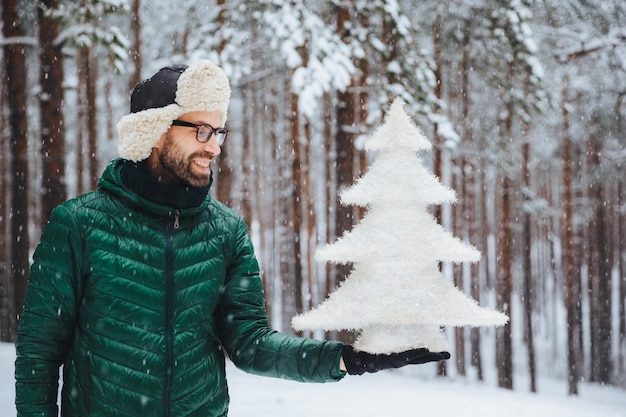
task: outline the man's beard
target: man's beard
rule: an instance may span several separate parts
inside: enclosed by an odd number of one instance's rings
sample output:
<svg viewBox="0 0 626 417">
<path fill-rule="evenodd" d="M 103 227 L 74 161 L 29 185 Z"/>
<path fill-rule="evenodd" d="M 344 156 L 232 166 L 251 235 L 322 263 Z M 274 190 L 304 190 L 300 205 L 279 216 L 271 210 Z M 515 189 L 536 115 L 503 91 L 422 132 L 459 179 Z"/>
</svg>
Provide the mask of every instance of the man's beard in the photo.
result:
<svg viewBox="0 0 626 417">
<path fill-rule="evenodd" d="M 168 137 L 161 150 L 160 159 L 162 166 L 172 174 L 183 182 L 194 187 L 206 187 L 210 182 L 210 175 L 206 175 L 199 176 L 193 173 L 192 168 L 192 158 L 199 157 L 208 158 L 212 160 L 213 158 L 203 153 L 192 154 L 187 157 L 178 149 L 174 146 L 172 144 L 171 138 Z"/>
</svg>

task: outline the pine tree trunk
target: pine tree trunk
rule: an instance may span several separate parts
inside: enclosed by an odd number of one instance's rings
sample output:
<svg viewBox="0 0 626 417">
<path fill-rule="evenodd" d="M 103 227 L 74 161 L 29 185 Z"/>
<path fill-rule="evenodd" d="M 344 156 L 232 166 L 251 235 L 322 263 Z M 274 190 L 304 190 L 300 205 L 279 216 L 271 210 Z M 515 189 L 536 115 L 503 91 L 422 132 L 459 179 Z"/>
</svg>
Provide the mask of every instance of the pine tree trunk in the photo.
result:
<svg viewBox="0 0 626 417">
<path fill-rule="evenodd" d="M 315 278 L 317 277 L 315 265 L 314 254 L 315 250 L 319 243 L 317 239 L 316 226 L 315 199 L 312 190 L 312 184 L 315 179 L 312 172 L 313 166 L 311 158 L 311 144 L 313 139 L 309 119 L 304 125 L 304 133 L 303 156 L 306 160 L 305 164 L 306 170 L 303 177 L 303 209 L 306 214 L 306 228 L 307 232 L 305 236 L 307 242 L 305 255 L 306 257 L 306 286 L 302 291 L 304 295 L 303 304 L 303 311 L 308 311 L 313 307 L 312 300 L 315 290 L 317 281 Z"/>
<path fill-rule="evenodd" d="M 523 250 L 524 262 L 523 272 L 524 276 L 524 295 L 523 299 L 524 307 L 524 311 L 525 337 L 527 346 L 528 362 L 528 367 L 530 382 L 530 392 L 536 392 L 536 380 L 535 355 L 533 333 L 533 311 L 534 295 L 532 277 L 531 242 L 531 237 L 532 233 L 530 212 L 524 211 L 523 229 L 524 246 Z M 526 190 L 531 190 L 530 171 L 530 145 L 527 141 L 523 146 L 523 179 Z M 530 199 L 527 192 L 524 199 L 527 203 Z"/>
<path fill-rule="evenodd" d="M 295 290 L 293 277 L 296 273 L 294 260 L 296 259 L 292 222 L 294 215 L 294 205 L 292 177 L 292 139 L 286 135 L 278 135 L 275 161 L 279 163 L 278 170 L 279 179 L 277 193 L 278 210 L 276 214 L 274 227 L 277 232 L 275 238 L 277 250 L 276 251 L 279 255 L 279 271 L 277 278 L 274 300 L 280 302 L 275 305 L 280 306 L 280 311 L 276 312 L 273 317 L 280 318 L 280 323 L 274 323 L 280 331 L 284 329 L 285 321 L 296 313 L 294 302 Z M 285 110 L 279 107 L 280 112 Z M 286 87 L 284 91 L 290 91 Z"/>
<path fill-rule="evenodd" d="M 514 249 L 513 242 L 515 238 L 513 211 L 515 195 L 513 183 L 508 172 L 508 161 L 503 160 L 500 169 L 502 170 L 501 191 L 500 223 L 497 234 L 497 249 L 500 256 L 498 267 L 496 286 L 496 308 L 510 317 L 510 322 L 496 330 L 496 341 L 497 345 L 496 354 L 498 369 L 498 385 L 503 388 L 513 389 L 512 334 L 511 328 L 512 324 L 511 312 L 513 271 L 513 263 Z M 505 108 L 503 113 L 504 117 L 499 121 L 500 127 L 501 140 L 505 141 L 505 146 L 513 146 L 513 118 L 515 113 L 512 101 L 504 104 Z M 512 76 L 515 69 L 512 61 L 509 65 L 509 75 Z"/>
<path fill-rule="evenodd" d="M 0 342 L 8 342 L 12 340 L 11 331 L 11 322 L 13 299 L 13 290 L 10 279 L 9 262 L 7 250 L 7 243 L 9 242 L 8 225 L 9 212 L 8 208 L 9 198 L 10 197 L 9 190 L 10 177 L 9 172 L 9 149 L 7 141 L 0 141 L 0 178 L 0 195 L 2 199 L 0 201 Z M 3 93 L 0 97 L 0 108 L 7 109 L 6 97 Z M 7 131 L 4 122 L 0 122 L 0 130 Z M 0 72 L 0 77 L 4 78 L 4 67 Z"/>
<path fill-rule="evenodd" d="M 23 93 L 27 91 L 26 44 L 17 43 L 5 43 L 3 47 L 9 112 L 8 116 L 9 134 L 8 138 L 10 159 L 9 171 L 12 176 L 9 205 L 10 231 L 11 240 L 9 244 L 9 283 L 4 293 L 14 295 L 9 301 L 7 330 L 2 331 L 3 341 L 11 342 L 15 340 L 18 318 L 26 291 L 29 266 L 28 203 L 30 194 L 28 153 L 29 149 L 28 142 L 27 95 Z M 23 24 L 18 12 L 18 2 L 14 0 L 7 0 L 2 3 L 3 35 L 5 39 L 27 36 Z"/>
<path fill-rule="evenodd" d="M 355 95 L 354 89 L 358 90 L 358 80 L 353 79 L 346 91 L 338 91 L 336 96 L 335 119 L 336 126 L 335 133 L 335 189 L 338 194 L 354 182 L 358 160 L 354 145 L 357 129 L 356 119 L 359 109 L 355 104 L 359 99 Z M 337 194 L 333 198 L 335 199 L 334 232 L 333 240 L 352 228 L 355 222 L 357 210 L 353 207 L 340 205 Z M 350 43 L 351 11 L 353 7 L 352 0 L 337 8 L 336 16 L 336 30 L 342 40 L 346 43 Z M 329 280 L 329 287 L 334 288 L 348 276 L 351 270 L 351 265 L 335 264 L 331 270 L 332 275 Z M 338 338 L 348 344 L 353 342 L 353 334 L 346 332 L 340 332 Z"/>
<path fill-rule="evenodd" d="M 128 81 L 128 90 L 132 91 L 136 84 L 140 82 L 142 78 L 142 64 L 141 39 L 141 31 L 142 27 L 140 15 L 140 8 L 141 0 L 131 0 L 131 10 L 130 21 L 131 25 L 130 29 L 131 35 L 131 42 L 129 56 L 133 68 Z"/>
<path fill-rule="evenodd" d="M 611 316 L 612 304 L 608 241 L 609 236 L 606 231 L 606 207 L 604 195 L 605 189 L 600 172 L 601 141 L 593 135 L 589 140 L 587 149 L 589 173 L 591 177 L 588 182 L 588 196 L 593 208 L 591 218 L 588 224 L 589 252 L 590 308 L 591 317 L 590 321 L 591 339 L 591 382 L 611 383 L 612 359 L 611 326 Z"/>
<path fill-rule="evenodd" d="M 502 181 L 501 200 L 501 210 L 500 225 L 498 236 L 498 250 L 500 254 L 500 258 L 496 289 L 496 305 L 497 309 L 511 317 L 512 283 L 512 258 L 513 248 L 512 244 L 513 236 L 513 232 L 511 215 L 513 194 L 511 180 L 505 175 Z M 498 385 L 503 388 L 512 389 L 513 385 L 512 352 L 512 345 L 511 324 L 510 323 L 496 330 L 497 335 L 496 340 L 497 345 L 496 356 L 498 367 Z"/>
<path fill-rule="evenodd" d="M 482 243 L 480 223 L 479 219 L 481 211 L 480 202 L 480 191 L 477 187 L 480 183 L 480 175 L 476 167 L 481 165 L 479 161 L 473 161 L 470 156 L 464 156 L 462 163 L 462 180 L 464 189 L 463 202 L 466 208 L 464 212 L 467 232 L 465 239 L 478 247 Z M 472 64 L 470 54 L 471 30 L 471 21 L 465 20 L 463 28 L 463 52 L 461 66 L 461 115 L 463 148 L 470 150 L 479 145 L 474 143 L 474 137 L 470 113 L 471 107 L 469 76 Z M 469 330 L 470 354 L 470 364 L 475 370 L 478 381 L 483 379 L 483 373 L 480 349 L 480 329 L 474 327 Z M 481 295 L 480 274 L 480 263 L 472 263 L 470 267 L 470 292 L 473 299 L 480 304 Z"/>
<path fill-rule="evenodd" d="M 461 175 L 453 175 L 453 179 L 452 183 L 455 184 L 454 189 L 459 190 L 460 198 L 461 201 L 452 207 L 452 221 L 453 225 L 452 229 L 456 235 L 462 236 L 463 241 L 468 241 L 468 233 L 466 232 L 467 220 L 467 215 L 469 208 L 469 203 L 466 186 L 465 175 L 466 172 L 465 167 L 464 158 L 461 158 L 460 167 L 460 171 Z M 465 358 L 466 354 L 465 333 L 465 327 L 457 327 L 454 329 L 455 335 L 455 362 L 458 374 L 462 376 L 466 376 L 466 363 Z M 454 285 L 462 291 L 464 290 L 464 270 L 465 264 L 453 265 Z"/>
<path fill-rule="evenodd" d="M 354 127 L 354 119 L 356 112 L 351 91 L 344 91 L 337 94 L 336 114 L 335 116 L 337 128 L 335 134 L 336 163 L 335 168 L 336 190 L 339 192 L 351 185 L 354 179 Z M 354 222 L 353 208 L 344 206 L 337 203 L 335 214 L 335 238 L 340 236 L 345 232 L 351 229 Z M 337 28 L 341 36 L 347 37 L 346 29 L 350 19 L 350 12 L 348 8 L 343 7 L 338 10 L 337 17 Z M 334 282 L 339 283 L 350 273 L 351 265 L 335 265 L 335 275 Z"/>
<path fill-rule="evenodd" d="M 337 235 L 335 229 L 336 210 L 338 203 L 336 197 L 336 188 L 337 184 L 336 177 L 336 148 L 334 142 L 334 136 L 332 127 L 334 120 L 329 120 L 324 126 L 324 148 L 326 157 L 325 178 L 327 186 L 325 196 L 325 206 L 327 209 L 325 221 L 326 225 L 324 244 L 333 241 Z M 318 294 L 323 298 L 335 290 L 336 282 L 336 278 L 334 274 L 334 268 L 332 264 L 326 262 L 325 267 L 325 276 L 326 274 L 325 286 L 322 290 L 323 294 Z M 325 114 L 331 114 L 333 105 L 329 94 L 324 95 Z"/>
<path fill-rule="evenodd" d="M 230 207 L 232 205 L 231 196 L 231 191 L 233 187 L 233 170 L 229 156 L 230 152 L 228 143 L 222 149 L 219 159 L 219 163 L 217 171 L 217 187 L 216 196 L 218 200 Z M 249 113 L 254 113 L 253 108 L 246 106 L 243 112 L 242 131 L 246 136 L 247 132 L 246 125 L 252 125 L 255 115 Z M 246 103 L 252 98 L 248 97 L 247 90 L 250 88 L 256 88 L 255 83 L 250 82 L 250 84 L 240 89 L 242 102 Z M 222 8 L 221 9 L 218 15 L 218 23 L 222 26 L 225 22 L 225 15 Z M 225 42 L 220 42 L 217 52 L 218 56 L 222 53 L 225 46 Z M 221 8 L 225 5 L 225 0 L 216 0 L 216 6 Z M 252 30 L 251 35 L 253 37 L 250 42 L 254 42 L 254 33 Z M 247 217 L 246 221 L 249 222 L 251 219 Z M 252 140 L 253 135 L 250 135 L 250 140 Z"/>
<path fill-rule="evenodd" d="M 563 206 L 562 231 L 563 271 L 565 282 L 565 302 L 567 314 L 568 390 L 570 395 L 578 395 L 578 383 L 580 379 L 580 369 L 579 364 L 582 358 L 580 350 L 578 349 L 581 330 L 581 318 L 578 314 L 577 304 L 580 304 L 580 288 L 578 274 L 579 270 L 576 266 L 574 241 L 573 186 L 571 140 L 569 136 L 569 115 L 567 97 L 567 80 L 565 80 L 562 96 L 563 140 L 561 148 L 562 156 L 562 165 L 563 191 L 562 202 Z"/>
<path fill-rule="evenodd" d="M 274 301 L 281 298 L 279 289 L 281 284 L 280 279 L 282 271 L 281 266 L 282 253 L 277 250 L 277 241 L 278 235 L 277 230 L 281 229 L 278 222 L 282 214 L 282 209 L 279 198 L 274 198 L 274 192 L 282 192 L 282 187 L 280 164 L 276 164 L 277 168 L 270 177 L 271 189 L 267 192 L 271 202 L 267 213 L 257 213 L 259 219 L 260 225 L 262 247 L 269 256 L 265 258 L 267 264 L 264 269 L 264 286 L 266 310 L 272 324 L 279 319 L 274 320 L 280 309 L 280 303 Z M 277 136 L 272 128 L 268 133 L 269 143 L 270 148 L 268 153 L 272 161 L 278 161 L 281 156 L 279 153 L 280 145 L 278 135 Z M 276 122 L 278 118 L 276 106 L 270 104 L 269 109 L 269 116 L 267 123 L 271 126 L 276 126 Z M 257 176 L 256 180 L 259 187 L 266 188 L 262 184 L 261 176 Z M 247 130 L 243 130 L 243 134 L 249 134 Z M 277 258 L 273 255 L 277 253 L 281 255 Z M 267 196 L 264 192 L 260 196 Z M 274 202 L 278 200 L 278 205 Z"/>
<path fill-rule="evenodd" d="M 443 95 L 443 91 L 442 68 L 440 36 L 441 32 L 441 23 L 439 15 L 433 24 L 432 31 L 432 35 L 434 48 L 434 52 L 435 70 L 434 68 L 435 81 L 434 94 L 438 99 L 442 99 Z M 434 123 L 433 130 L 433 172 L 436 177 L 442 178 L 442 141 L 439 135 L 438 129 L 438 125 Z M 433 208 L 433 215 L 439 224 L 443 224 L 443 214 L 441 205 Z M 443 376 L 447 375 L 447 363 L 441 360 L 437 365 L 437 369 L 438 375 Z M 390 84 L 398 81 L 390 77 Z M 439 113 L 440 109 L 436 108 L 433 113 Z"/>
<path fill-rule="evenodd" d="M 618 310 L 619 312 L 619 329 L 618 358 L 619 364 L 617 374 L 621 376 L 619 382 L 622 386 L 626 385 L 626 225 L 626 210 L 622 210 L 617 214 L 618 218 L 618 239 L 617 244 L 618 264 L 618 276 L 620 277 L 619 302 Z M 620 178 L 618 186 L 618 194 L 617 207 L 623 207 L 626 205 L 624 180 Z"/>
<path fill-rule="evenodd" d="M 75 164 L 74 168 L 76 173 L 76 194 L 79 195 L 87 191 L 85 184 L 85 158 L 86 140 L 85 129 L 81 128 L 76 129 L 75 142 Z M 77 71 L 76 76 L 79 81 L 76 90 L 76 103 L 75 103 L 77 110 L 75 123 L 81 127 L 87 125 L 86 116 L 85 93 L 85 87 L 84 83 L 80 81 L 82 78 L 82 59 L 79 53 L 76 62 L 77 60 Z"/>
<path fill-rule="evenodd" d="M 231 191 L 233 187 L 233 171 L 230 162 L 230 152 L 227 145 L 222 148 L 217 166 L 216 185 L 216 196 L 217 200 L 230 207 L 234 206 L 231 197 Z M 242 131 L 246 132 L 245 127 L 248 122 L 246 112 L 244 112 L 242 119 Z M 245 93 L 242 93 L 242 98 L 245 99 Z M 250 219 L 246 219 L 247 222 Z"/>
<path fill-rule="evenodd" d="M 464 170 L 465 174 L 464 178 L 468 192 L 466 196 L 468 207 L 468 229 L 469 233 L 468 240 L 476 246 L 482 241 L 481 236 L 480 217 L 480 205 L 479 190 L 476 184 L 480 185 L 480 181 L 476 181 L 476 177 L 479 176 L 474 163 L 468 159 Z M 470 364 L 475 370 L 478 381 L 483 381 L 483 374 L 480 344 L 480 332 L 479 328 L 470 328 Z M 471 295 L 480 305 L 481 295 L 480 263 L 474 263 L 470 265 Z"/>
<path fill-rule="evenodd" d="M 300 128 L 300 118 L 298 102 L 298 96 L 292 93 L 291 98 L 291 109 L 290 113 L 291 121 L 291 128 L 290 141 L 292 158 L 291 181 L 292 187 L 291 199 L 293 215 L 292 220 L 291 227 L 293 250 L 294 273 L 290 280 L 291 288 L 289 293 L 284 296 L 294 299 L 294 303 L 289 303 L 296 310 L 285 309 L 284 316 L 284 322 L 289 323 L 291 318 L 297 313 L 303 312 L 303 302 L 302 298 L 303 278 L 302 251 L 301 239 L 303 230 L 303 212 L 302 208 L 303 202 L 302 163 L 303 159 L 302 150 Z"/>
<path fill-rule="evenodd" d="M 85 88 L 85 93 L 86 117 L 87 147 L 86 162 L 88 174 L 88 184 L 89 190 L 94 190 L 101 173 L 99 166 L 98 152 L 97 148 L 98 142 L 98 124 L 97 89 L 96 87 L 98 74 L 97 71 L 97 60 L 94 56 L 91 48 L 87 46 L 80 47 L 80 59 L 82 63 L 81 80 Z"/>
<path fill-rule="evenodd" d="M 43 194 L 41 200 L 41 225 L 45 224 L 53 208 L 66 200 L 67 196 L 65 184 L 65 140 L 63 118 L 64 96 L 63 85 L 64 77 L 62 44 L 55 42 L 59 34 L 58 20 L 45 16 L 42 7 L 38 7 L 39 41 L 40 74 L 39 81 L 41 90 L 39 96 L 41 131 L 42 176 L 41 177 Z M 47 0 L 40 3 L 47 8 L 56 9 L 59 5 L 59 0 Z"/>
</svg>

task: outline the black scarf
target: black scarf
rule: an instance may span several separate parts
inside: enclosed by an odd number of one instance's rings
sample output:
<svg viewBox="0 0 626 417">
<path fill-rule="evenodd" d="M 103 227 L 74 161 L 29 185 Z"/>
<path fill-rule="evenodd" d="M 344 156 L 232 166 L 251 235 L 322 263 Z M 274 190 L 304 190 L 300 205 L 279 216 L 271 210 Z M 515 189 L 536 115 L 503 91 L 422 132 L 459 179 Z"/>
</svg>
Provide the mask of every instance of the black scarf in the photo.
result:
<svg viewBox="0 0 626 417">
<path fill-rule="evenodd" d="M 155 203 L 165 206 L 183 209 L 197 207 L 205 200 L 211 186 L 213 179 L 212 172 L 209 184 L 205 187 L 195 187 L 188 185 L 170 185 L 162 183 L 148 173 L 145 161 L 135 162 L 126 160 L 122 169 L 121 174 L 123 182 L 129 189 L 143 197 Z"/>
</svg>

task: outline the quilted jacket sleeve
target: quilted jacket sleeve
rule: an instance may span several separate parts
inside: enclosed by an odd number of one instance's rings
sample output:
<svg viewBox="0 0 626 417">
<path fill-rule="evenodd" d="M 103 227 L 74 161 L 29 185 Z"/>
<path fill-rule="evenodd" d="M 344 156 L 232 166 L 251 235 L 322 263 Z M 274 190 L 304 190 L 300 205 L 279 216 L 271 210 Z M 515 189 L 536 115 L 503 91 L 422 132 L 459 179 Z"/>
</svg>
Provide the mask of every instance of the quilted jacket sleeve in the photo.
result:
<svg viewBox="0 0 626 417">
<path fill-rule="evenodd" d="M 237 226 L 236 239 L 232 246 L 231 261 L 216 318 L 219 328 L 221 341 L 234 364 L 245 371 L 256 374 L 305 382 L 324 382 L 340 380 L 345 374 L 338 367 L 342 344 L 337 342 L 320 341 L 283 334 L 270 328 L 265 308 L 262 282 L 260 277 L 258 264 L 244 223 L 240 219 Z"/>
<path fill-rule="evenodd" d="M 79 267 L 81 263 L 78 238 L 79 231 L 73 222 L 74 216 L 66 206 L 59 206 L 53 212 L 35 252 L 22 314 L 21 314 L 16 343 L 17 356 L 15 366 L 16 390 L 16 404 L 18 417 L 57 417 L 57 404 L 59 368 L 63 362 L 68 343 L 72 336 L 80 290 L 77 278 L 80 274 Z"/>
</svg>

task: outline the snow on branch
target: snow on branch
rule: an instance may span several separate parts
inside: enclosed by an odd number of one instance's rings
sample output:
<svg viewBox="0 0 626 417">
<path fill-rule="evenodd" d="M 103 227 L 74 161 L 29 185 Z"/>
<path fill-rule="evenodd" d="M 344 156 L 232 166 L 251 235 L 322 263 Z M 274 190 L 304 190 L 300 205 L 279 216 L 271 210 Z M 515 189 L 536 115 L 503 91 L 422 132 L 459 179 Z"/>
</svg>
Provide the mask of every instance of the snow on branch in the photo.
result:
<svg viewBox="0 0 626 417">
<path fill-rule="evenodd" d="M 614 48 L 626 44 L 626 29 L 614 29 L 605 36 L 586 41 L 582 41 L 580 45 L 555 52 L 555 57 L 560 63 L 565 63 L 577 58 L 596 52 L 603 49 Z"/>
</svg>

